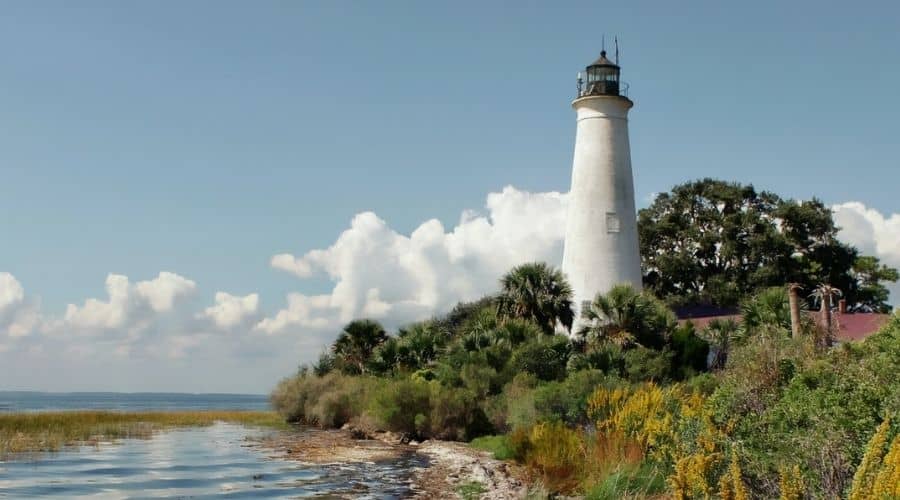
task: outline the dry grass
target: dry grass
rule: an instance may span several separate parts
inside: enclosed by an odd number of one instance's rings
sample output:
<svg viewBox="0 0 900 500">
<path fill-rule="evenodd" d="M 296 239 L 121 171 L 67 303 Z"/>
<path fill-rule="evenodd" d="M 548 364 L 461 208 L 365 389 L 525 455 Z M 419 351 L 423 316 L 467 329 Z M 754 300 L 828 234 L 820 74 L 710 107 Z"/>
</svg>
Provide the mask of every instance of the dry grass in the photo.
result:
<svg viewBox="0 0 900 500">
<path fill-rule="evenodd" d="M 260 411 L 204 411 L 148 412 L 72 411 L 0 414 L 0 461 L 13 453 L 57 451 L 66 446 L 88 444 L 124 438 L 147 438 L 157 431 L 168 428 L 211 425 L 216 422 L 224 422 L 255 426 L 282 428 L 286 426 L 283 419 L 274 412 Z"/>
</svg>

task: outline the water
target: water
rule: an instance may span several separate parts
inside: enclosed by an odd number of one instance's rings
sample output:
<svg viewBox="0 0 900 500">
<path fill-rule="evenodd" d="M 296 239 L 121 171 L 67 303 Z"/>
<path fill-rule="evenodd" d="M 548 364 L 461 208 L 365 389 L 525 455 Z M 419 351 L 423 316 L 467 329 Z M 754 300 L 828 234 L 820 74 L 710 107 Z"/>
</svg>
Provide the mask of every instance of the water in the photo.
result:
<svg viewBox="0 0 900 500">
<path fill-rule="evenodd" d="M 161 432 L 148 439 L 126 439 L 111 443 L 65 449 L 61 452 L 27 455 L 0 462 L 0 499 L 39 498 L 157 498 L 161 497 L 220 498 L 402 498 L 410 495 L 408 483 L 413 468 L 428 465 L 424 458 L 411 453 L 394 460 L 375 463 L 350 463 L 323 465 L 303 464 L 284 459 L 282 454 L 256 446 L 258 438 L 274 431 L 221 423 L 212 426 L 180 429 Z M 82 393 L 73 394 L 23 393 L 0 392 L 0 411 L 31 411 L 77 409 L 105 409 L 121 411 L 231 409 L 267 410 L 269 404 L 264 396 L 226 395 Z"/>
<path fill-rule="evenodd" d="M 401 498 L 409 494 L 408 481 L 411 468 L 425 465 L 414 453 L 392 462 L 321 465 L 307 465 L 280 459 L 270 451 L 258 448 L 246 439 L 265 431 L 250 429 L 238 425 L 219 423 L 207 428 L 190 428 L 163 432 L 150 439 L 126 439 L 114 444 L 104 444 L 40 456 L 35 460 L 16 460 L 0 463 L 0 498 L 74 498 L 90 496 L 96 498 L 156 498 L 160 497 L 221 498 Z"/>
<path fill-rule="evenodd" d="M 104 410 L 127 411 L 170 411 L 183 410 L 187 411 L 206 410 L 266 410 L 270 408 L 267 396 L 261 395 L 233 394 L 142 393 L 81 392 L 77 393 L 60 393 L 9 391 L 0 391 L 0 412 L 44 411 L 59 410 Z"/>
</svg>

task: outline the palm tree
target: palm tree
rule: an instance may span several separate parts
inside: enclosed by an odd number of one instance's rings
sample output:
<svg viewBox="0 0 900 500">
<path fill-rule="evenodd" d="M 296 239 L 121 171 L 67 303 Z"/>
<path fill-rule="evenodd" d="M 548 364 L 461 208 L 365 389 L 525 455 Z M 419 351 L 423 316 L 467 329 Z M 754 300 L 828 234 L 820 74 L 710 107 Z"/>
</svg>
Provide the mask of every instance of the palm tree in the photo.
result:
<svg viewBox="0 0 900 500">
<path fill-rule="evenodd" d="M 788 295 L 783 287 L 773 287 L 761 291 L 741 305 L 742 321 L 742 333 L 746 336 L 765 332 L 773 329 L 778 330 L 790 331 L 792 325 L 791 320 L 791 310 Z"/>
<path fill-rule="evenodd" d="M 738 335 L 740 327 L 734 319 L 729 318 L 725 319 L 721 318 L 711 320 L 701 334 L 704 339 L 710 343 L 714 353 L 713 359 L 710 365 L 710 369 L 720 369 L 725 367 L 732 343 Z"/>
<path fill-rule="evenodd" d="M 557 323 L 562 324 L 567 330 L 571 330 L 574 317 L 572 309 L 572 289 L 562 272 L 543 263 L 534 262 L 521 265 L 514 268 L 501 279 L 502 290 L 498 302 L 498 316 L 504 319 L 519 318 L 534 321 L 547 334 L 554 333 Z"/>
<path fill-rule="evenodd" d="M 366 364 L 370 359 L 375 348 L 385 342 L 388 338 L 384 329 L 379 323 L 366 319 L 361 320 L 355 320 L 345 326 L 343 330 L 334 343 L 332 347 L 336 363 L 345 373 L 361 374 L 366 372 Z"/>
<path fill-rule="evenodd" d="M 439 331 L 437 327 L 430 321 L 416 323 L 400 330 L 398 341 L 398 361 L 408 369 L 418 369 L 424 367 L 438 357 L 448 335 Z"/>
<path fill-rule="evenodd" d="M 788 287 L 789 303 L 791 319 L 791 328 L 792 336 L 795 340 L 800 337 L 801 323 L 801 307 L 799 297 L 799 291 L 803 288 L 799 283 L 790 283 Z"/>
<path fill-rule="evenodd" d="M 820 305 L 821 325 L 825 332 L 824 342 L 826 346 L 832 346 L 834 339 L 831 306 L 833 297 L 838 298 L 842 296 L 841 290 L 828 284 L 820 284 L 814 291 L 811 296 Z"/>
<path fill-rule="evenodd" d="M 636 344 L 652 348 L 661 348 L 666 342 L 677 321 L 671 310 L 657 298 L 647 293 L 639 293 L 630 285 L 616 285 L 606 294 L 599 294 L 583 309 L 582 316 L 586 325 L 577 333 L 588 342 L 608 342 L 625 347 Z"/>
</svg>

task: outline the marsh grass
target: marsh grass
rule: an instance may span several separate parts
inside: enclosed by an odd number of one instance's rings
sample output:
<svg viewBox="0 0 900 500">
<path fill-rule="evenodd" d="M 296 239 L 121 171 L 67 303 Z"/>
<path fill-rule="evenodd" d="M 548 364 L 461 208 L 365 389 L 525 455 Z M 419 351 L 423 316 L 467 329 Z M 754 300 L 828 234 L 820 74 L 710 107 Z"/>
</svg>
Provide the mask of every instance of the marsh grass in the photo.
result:
<svg viewBox="0 0 900 500">
<path fill-rule="evenodd" d="M 67 446 L 91 444 L 125 438 L 150 438 L 156 431 L 179 427 L 208 426 L 218 422 L 276 428 L 286 428 L 284 421 L 276 412 L 256 411 L 200 411 L 144 412 L 82 411 L 59 411 L 54 412 L 19 413 L 0 414 L 0 460 L 4 460 L 15 454 L 58 451 Z"/>
</svg>

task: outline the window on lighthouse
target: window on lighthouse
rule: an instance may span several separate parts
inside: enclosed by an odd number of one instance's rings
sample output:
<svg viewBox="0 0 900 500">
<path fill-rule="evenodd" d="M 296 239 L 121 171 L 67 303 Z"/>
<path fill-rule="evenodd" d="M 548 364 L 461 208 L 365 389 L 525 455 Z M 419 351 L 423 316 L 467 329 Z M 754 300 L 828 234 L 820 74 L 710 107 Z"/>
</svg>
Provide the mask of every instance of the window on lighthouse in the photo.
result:
<svg viewBox="0 0 900 500">
<path fill-rule="evenodd" d="M 620 232 L 620 220 L 615 212 L 606 212 L 606 228 L 608 233 L 616 233 Z"/>
</svg>

